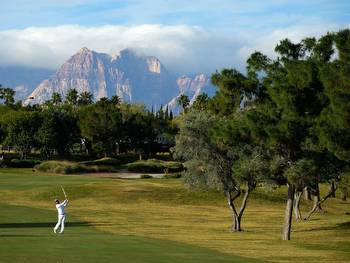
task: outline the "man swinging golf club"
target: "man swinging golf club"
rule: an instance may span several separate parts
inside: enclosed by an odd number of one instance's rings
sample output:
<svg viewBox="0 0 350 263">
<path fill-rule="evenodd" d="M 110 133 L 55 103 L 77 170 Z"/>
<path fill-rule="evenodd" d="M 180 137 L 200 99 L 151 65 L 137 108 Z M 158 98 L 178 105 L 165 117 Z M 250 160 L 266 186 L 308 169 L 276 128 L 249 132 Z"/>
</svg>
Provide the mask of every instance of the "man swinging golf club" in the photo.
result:
<svg viewBox="0 0 350 263">
<path fill-rule="evenodd" d="M 63 233 L 64 229 L 65 217 L 65 213 L 64 208 L 67 206 L 68 202 L 67 196 L 65 192 L 63 187 L 61 186 L 63 192 L 65 197 L 65 199 L 61 204 L 60 201 L 57 199 L 55 200 L 56 206 L 58 213 L 58 221 L 55 227 L 54 228 L 54 233 L 57 233 L 58 228 L 61 226 L 59 233 Z"/>
</svg>

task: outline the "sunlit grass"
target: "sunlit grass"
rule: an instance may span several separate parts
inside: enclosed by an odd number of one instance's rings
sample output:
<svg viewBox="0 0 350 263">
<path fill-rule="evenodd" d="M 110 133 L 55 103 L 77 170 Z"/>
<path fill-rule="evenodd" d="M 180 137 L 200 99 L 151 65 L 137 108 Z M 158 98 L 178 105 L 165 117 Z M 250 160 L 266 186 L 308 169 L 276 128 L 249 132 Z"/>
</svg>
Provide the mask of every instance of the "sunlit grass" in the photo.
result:
<svg viewBox="0 0 350 263">
<path fill-rule="evenodd" d="M 350 212 L 349 203 L 334 199 L 327 200 L 324 204 L 324 212 L 316 213 L 310 221 L 293 222 L 292 242 L 281 241 L 282 221 L 283 223 L 285 187 L 274 190 L 262 188 L 256 191 L 248 201 L 248 205 L 242 226 L 244 231 L 240 233 L 234 233 L 230 232 L 231 217 L 224 198 L 220 192 L 194 192 L 184 187 L 181 180 L 166 179 L 129 180 L 98 178 L 91 176 L 58 176 L 40 175 L 28 170 L 13 170 L 0 170 L 2 202 L 45 209 L 54 210 L 53 199 L 62 196 L 59 184 L 64 186 L 71 202 L 68 210 L 69 214 L 82 220 L 94 224 L 97 229 L 109 233 L 121 235 L 130 235 L 176 241 L 212 249 L 230 254 L 276 262 L 350 262 L 350 216 L 344 213 Z M 303 201 L 301 208 L 305 211 L 311 207 L 312 203 Z"/>
</svg>

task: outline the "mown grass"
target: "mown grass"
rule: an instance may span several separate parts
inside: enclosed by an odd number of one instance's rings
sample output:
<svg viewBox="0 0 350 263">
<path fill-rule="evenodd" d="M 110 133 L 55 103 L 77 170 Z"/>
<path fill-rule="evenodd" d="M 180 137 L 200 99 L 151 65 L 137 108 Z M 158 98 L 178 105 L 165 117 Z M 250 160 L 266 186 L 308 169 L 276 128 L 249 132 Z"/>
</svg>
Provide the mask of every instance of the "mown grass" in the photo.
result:
<svg viewBox="0 0 350 263">
<path fill-rule="evenodd" d="M 83 242 L 85 237 L 84 231 L 93 230 L 96 236 L 106 232 L 108 240 L 125 236 L 141 238 L 141 243 L 145 241 L 145 248 L 148 239 L 162 240 L 195 246 L 183 253 L 183 262 L 192 262 L 186 260 L 196 246 L 230 255 L 232 261 L 242 259 L 235 256 L 273 262 L 350 262 L 350 216 L 344 213 L 350 212 L 349 202 L 343 202 L 338 199 L 331 199 L 324 204 L 324 212 L 315 214 L 310 221 L 293 222 L 292 242 L 281 242 L 281 231 L 284 209 L 285 188 L 281 187 L 275 190 L 264 188 L 257 190 L 249 200 L 247 210 L 243 220 L 244 231 L 240 233 L 231 233 L 230 228 L 231 217 L 222 193 L 213 191 L 203 192 L 191 191 L 182 185 L 181 179 L 168 179 L 128 180 L 101 178 L 90 176 L 61 176 L 37 174 L 28 169 L 0 169 L 0 190 L 2 202 L 8 205 L 17 205 L 39 209 L 50 214 L 51 222 L 55 216 L 52 200 L 62 196 L 59 185 L 63 185 L 70 198 L 69 215 L 80 222 L 88 222 L 89 226 L 66 228 L 74 236 L 73 247 L 78 245 L 78 241 Z M 50 228 L 42 228 L 42 235 L 47 235 L 44 240 L 51 242 Z M 106 254 L 113 254 L 111 248 L 96 245 L 92 250 L 106 250 Z M 10 222 L 20 220 L 22 213 L 14 214 L 6 219 Z M 132 253 L 128 248 L 134 245 L 128 244 L 116 251 L 120 253 Z M 177 262 L 170 260 L 162 261 L 155 250 L 150 249 L 150 254 L 161 262 Z M 17 247 L 25 242 L 26 237 L 18 237 L 13 244 Z M 310 202 L 303 201 L 302 207 L 304 211 L 312 206 Z M 97 242 L 98 238 L 90 237 L 91 242 Z M 31 234 L 35 234 L 36 229 L 28 230 Z M 53 253 L 51 248 L 47 247 L 48 254 Z M 4 253 L 0 243 L 0 256 Z M 77 248 L 78 253 L 83 253 L 81 249 Z M 8 234 L 15 229 L 8 229 Z M 34 217 L 33 222 L 40 221 Z"/>
</svg>

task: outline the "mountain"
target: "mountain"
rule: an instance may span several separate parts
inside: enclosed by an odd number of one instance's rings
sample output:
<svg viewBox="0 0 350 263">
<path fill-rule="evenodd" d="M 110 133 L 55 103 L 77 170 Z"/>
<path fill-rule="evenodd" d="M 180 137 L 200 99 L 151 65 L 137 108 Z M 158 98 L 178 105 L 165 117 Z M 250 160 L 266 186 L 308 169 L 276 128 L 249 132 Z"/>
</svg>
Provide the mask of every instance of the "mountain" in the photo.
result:
<svg viewBox="0 0 350 263">
<path fill-rule="evenodd" d="M 54 73 L 54 70 L 47 69 L 37 68 L 17 67 L 13 66 L 11 67 L 0 67 L 0 84 L 5 87 L 13 88 L 16 92 L 15 99 L 18 100 L 22 100 L 28 97 L 28 96 L 37 86 L 43 79 L 47 78 Z"/>
<path fill-rule="evenodd" d="M 86 91 L 91 92 L 95 100 L 105 97 L 110 97 L 117 94 L 123 101 L 129 102 L 144 103 L 148 105 L 158 104 L 162 101 L 166 101 L 177 94 L 177 89 L 175 80 L 158 59 L 152 56 L 141 56 L 128 49 L 123 50 L 113 56 L 107 54 L 95 52 L 83 47 L 78 53 L 73 56 L 56 72 L 49 78 L 40 83 L 30 96 L 35 99 L 32 101 L 28 100 L 24 103 L 42 103 L 52 98 L 53 92 L 58 92 L 64 97 L 69 89 L 75 88 L 80 93 Z"/>
<path fill-rule="evenodd" d="M 92 93 L 95 100 L 98 100 L 103 97 L 111 97 L 116 94 L 125 102 L 140 103 L 144 103 L 147 107 L 164 105 L 168 103 L 170 109 L 177 110 L 176 99 L 180 94 L 187 94 L 192 100 L 208 86 L 208 79 L 202 74 L 192 78 L 184 76 L 176 79 L 156 57 L 140 55 L 129 49 L 125 49 L 112 56 L 108 54 L 95 52 L 86 48 L 82 48 L 66 62 L 53 74 L 48 78 L 42 81 L 23 104 L 36 103 L 42 103 L 52 98 L 53 92 L 58 92 L 64 98 L 69 89 L 75 88 L 80 93 L 86 91 Z"/>
<path fill-rule="evenodd" d="M 178 98 L 182 95 L 187 95 L 190 100 L 190 105 L 194 102 L 198 95 L 205 93 L 211 96 L 215 94 L 215 88 L 211 85 L 210 80 L 206 75 L 202 74 L 198 74 L 197 76 L 191 77 L 184 75 L 177 79 L 177 85 L 179 89 L 178 95 L 170 100 L 164 107 L 169 109 L 173 111 L 173 113 L 178 114 L 181 110 L 180 106 L 177 103 Z"/>
</svg>

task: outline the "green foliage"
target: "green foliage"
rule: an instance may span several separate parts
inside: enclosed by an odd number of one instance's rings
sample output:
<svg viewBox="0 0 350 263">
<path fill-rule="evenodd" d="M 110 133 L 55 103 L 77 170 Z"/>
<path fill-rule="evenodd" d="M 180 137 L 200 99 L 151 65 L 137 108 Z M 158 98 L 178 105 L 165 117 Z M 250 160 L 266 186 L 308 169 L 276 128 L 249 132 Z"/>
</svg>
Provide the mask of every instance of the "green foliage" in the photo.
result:
<svg viewBox="0 0 350 263">
<path fill-rule="evenodd" d="M 56 106 L 61 104 L 62 102 L 62 97 L 60 93 L 54 92 L 52 95 L 51 103 L 52 101 L 53 105 L 57 105 Z"/>
<path fill-rule="evenodd" d="M 347 196 L 350 196 L 350 172 L 348 172 L 343 174 L 342 173 L 341 178 L 339 184 L 339 188 L 342 193 Z"/>
<path fill-rule="evenodd" d="M 11 160 L 8 164 L 9 167 L 18 168 L 32 168 L 37 165 L 41 163 L 41 161 L 36 159 L 27 159 L 23 160 L 17 159 L 11 159 Z"/>
<path fill-rule="evenodd" d="M 37 142 L 35 138 L 35 135 L 40 125 L 40 120 L 39 116 L 37 112 L 11 111 L 10 111 L 4 116 L 2 116 L 2 126 L 6 128 L 6 133 L 5 144 L 10 145 L 14 145 L 21 155 L 21 159 L 25 158 L 33 147 L 37 145 Z"/>
<path fill-rule="evenodd" d="M 207 109 L 209 101 L 209 96 L 205 93 L 201 93 L 203 94 L 198 95 L 193 103 L 192 107 L 197 110 L 203 110 Z"/>
<path fill-rule="evenodd" d="M 190 101 L 188 97 L 189 96 L 187 96 L 183 94 L 177 99 L 177 104 L 182 107 L 183 110 L 187 109 L 190 103 Z"/>
<path fill-rule="evenodd" d="M 127 164 L 127 167 L 128 171 L 137 172 L 161 173 L 165 172 L 170 173 L 175 172 L 179 172 L 183 170 L 183 165 L 179 162 L 169 161 L 165 161 L 154 159 L 150 159 L 148 160 L 140 161 L 136 161 L 132 163 Z"/>
<path fill-rule="evenodd" d="M 79 105 L 89 105 L 93 103 L 93 95 L 89 92 L 85 91 L 81 93 L 78 98 L 77 103 Z"/>
<path fill-rule="evenodd" d="M 289 182 L 293 184 L 297 187 L 297 189 L 301 191 L 305 186 L 310 186 L 315 180 L 316 175 L 317 177 L 317 168 L 315 164 L 312 160 L 304 159 L 300 159 L 299 161 L 291 165 L 285 170 L 284 174 L 288 181 Z"/>
<path fill-rule="evenodd" d="M 117 159 L 109 157 L 105 157 L 103 158 L 91 161 L 87 161 L 81 162 L 79 163 L 90 166 L 91 165 L 96 165 L 101 166 L 99 165 L 108 166 L 117 166 L 121 164 L 121 162 Z"/>
<path fill-rule="evenodd" d="M 36 134 L 36 139 L 41 150 L 42 155 L 49 160 L 55 150 L 61 156 L 67 153 L 73 144 L 78 141 L 79 133 L 76 118 L 70 113 L 60 108 L 52 109 L 48 109 L 40 112 L 41 124 Z"/>
<path fill-rule="evenodd" d="M 67 92 L 65 100 L 65 103 L 70 104 L 68 105 L 73 105 L 74 106 L 78 104 L 78 99 L 79 97 L 78 92 L 75 88 L 71 89 Z"/>
<path fill-rule="evenodd" d="M 14 99 L 15 91 L 13 89 L 9 88 L 2 87 L 0 84 L 0 100 L 4 100 L 3 101 L 6 106 L 12 106 L 14 103 Z"/>
<path fill-rule="evenodd" d="M 46 161 L 34 167 L 39 171 L 48 173 L 69 174 L 80 173 L 99 172 L 110 172 L 111 168 L 110 167 L 98 166 L 86 166 L 75 162 L 63 161 Z"/>
<path fill-rule="evenodd" d="M 79 114 L 79 125 L 81 132 L 82 136 L 89 140 L 92 145 L 92 149 L 96 152 L 108 156 L 115 152 L 116 146 L 116 142 L 120 141 L 122 137 L 122 116 L 119 108 L 112 104 L 107 100 L 101 100 L 95 104 L 84 107 L 80 109 Z"/>
</svg>

